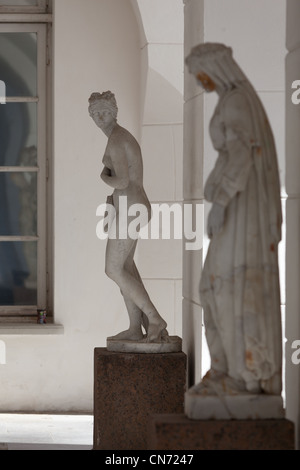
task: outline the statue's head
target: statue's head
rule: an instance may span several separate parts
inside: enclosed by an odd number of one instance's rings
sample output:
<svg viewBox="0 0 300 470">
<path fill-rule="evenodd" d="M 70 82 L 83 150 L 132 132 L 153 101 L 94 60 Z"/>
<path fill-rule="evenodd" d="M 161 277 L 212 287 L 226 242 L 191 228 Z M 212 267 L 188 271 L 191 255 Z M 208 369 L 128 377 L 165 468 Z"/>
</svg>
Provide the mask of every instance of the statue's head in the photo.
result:
<svg viewBox="0 0 300 470">
<path fill-rule="evenodd" d="M 117 118 L 118 110 L 117 103 L 115 97 L 115 96 L 111 91 L 107 91 L 102 93 L 102 94 L 97 92 L 93 93 L 92 94 L 89 99 L 89 112 L 91 116 L 95 110 L 97 110 L 105 108 L 111 111 L 111 113 L 115 119 Z"/>
<path fill-rule="evenodd" d="M 92 93 L 89 99 L 89 111 L 91 115 L 93 112 L 93 110 L 101 108 L 101 109 L 106 108 L 110 110 L 115 119 L 117 118 L 118 112 L 118 108 L 116 99 L 114 94 L 110 91 L 106 91 L 103 93 Z"/>
<path fill-rule="evenodd" d="M 95 122 L 97 126 L 103 129 L 103 126 L 107 126 L 111 124 L 111 122 L 116 122 L 117 119 L 118 109 L 116 101 L 115 96 L 111 91 L 108 91 L 101 93 L 96 92 L 91 95 L 89 99 L 89 113 Z"/>
<path fill-rule="evenodd" d="M 192 49 L 190 54 L 186 59 L 186 65 L 188 66 L 189 70 L 207 91 L 213 91 L 216 87 L 219 89 L 230 88 L 240 81 L 245 79 L 245 77 L 233 59 L 231 48 L 219 43 L 202 43 Z"/>
</svg>

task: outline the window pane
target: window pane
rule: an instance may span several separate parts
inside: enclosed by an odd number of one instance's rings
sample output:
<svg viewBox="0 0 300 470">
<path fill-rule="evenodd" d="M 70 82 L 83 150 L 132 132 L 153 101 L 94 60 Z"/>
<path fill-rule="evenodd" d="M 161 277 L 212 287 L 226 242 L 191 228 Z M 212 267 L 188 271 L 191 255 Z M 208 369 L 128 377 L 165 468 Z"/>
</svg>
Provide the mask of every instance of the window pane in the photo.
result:
<svg viewBox="0 0 300 470">
<path fill-rule="evenodd" d="M 0 35 L 0 79 L 6 84 L 6 93 L 7 97 L 16 96 L 37 96 L 37 33 L 2 33 Z"/>
<path fill-rule="evenodd" d="M 8 103 L 4 105 L 0 105 L 0 166 L 37 166 L 37 103 Z"/>
<path fill-rule="evenodd" d="M 37 242 L 4 242 L 0 244 L 0 306 L 14 306 L 21 305 L 28 306 L 37 304 Z"/>
<path fill-rule="evenodd" d="M 0 6 L 36 6 L 37 4 L 37 0 L 0 0 Z"/>
<path fill-rule="evenodd" d="M 0 236 L 37 236 L 37 173 L 31 172 L 0 173 Z"/>
</svg>

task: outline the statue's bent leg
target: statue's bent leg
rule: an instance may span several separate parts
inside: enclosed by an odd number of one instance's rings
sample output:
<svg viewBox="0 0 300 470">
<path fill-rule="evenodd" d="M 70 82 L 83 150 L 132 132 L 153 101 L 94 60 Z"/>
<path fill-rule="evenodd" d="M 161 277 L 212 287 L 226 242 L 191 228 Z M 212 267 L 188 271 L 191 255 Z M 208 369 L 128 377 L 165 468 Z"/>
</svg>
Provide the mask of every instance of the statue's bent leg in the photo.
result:
<svg viewBox="0 0 300 470">
<path fill-rule="evenodd" d="M 141 327 L 142 323 L 142 315 L 141 311 L 129 298 L 124 296 L 124 301 L 128 312 L 129 318 L 129 327 L 127 330 L 123 331 L 118 334 L 114 336 L 109 337 L 108 339 L 113 340 L 122 340 L 141 341 L 144 337 L 143 332 Z"/>
<path fill-rule="evenodd" d="M 129 329 L 124 331 L 108 339 L 123 340 L 141 341 L 144 337 L 142 329 L 142 325 L 144 326 L 143 319 L 144 315 L 140 308 L 126 295 L 121 291 L 124 298 L 124 300 L 129 317 Z M 125 269 L 133 276 L 142 284 L 142 281 L 136 268 L 135 264 L 133 260 L 134 255 L 137 241 L 136 240 L 131 249 L 125 262 Z"/>
<path fill-rule="evenodd" d="M 130 317 L 130 312 L 133 311 L 133 316 L 140 314 L 140 323 L 144 328 L 147 334 L 149 324 L 148 319 L 146 316 L 132 300 L 128 297 L 124 297 L 125 303 Z M 134 256 L 137 243 L 137 239 L 126 261 L 125 265 L 125 269 L 144 287 L 144 285 L 138 270 L 134 261 Z"/>
<path fill-rule="evenodd" d="M 120 240 L 112 239 L 108 239 L 106 254 L 106 273 L 120 288 L 124 296 L 129 299 L 134 304 L 146 315 L 149 323 L 147 339 L 149 341 L 161 341 L 163 336 L 167 336 L 166 329 L 167 324 L 166 323 L 159 314 L 151 301 L 147 292 L 143 284 L 130 272 L 125 268 L 127 259 L 136 244 L 136 240 L 128 239 Z"/>
</svg>

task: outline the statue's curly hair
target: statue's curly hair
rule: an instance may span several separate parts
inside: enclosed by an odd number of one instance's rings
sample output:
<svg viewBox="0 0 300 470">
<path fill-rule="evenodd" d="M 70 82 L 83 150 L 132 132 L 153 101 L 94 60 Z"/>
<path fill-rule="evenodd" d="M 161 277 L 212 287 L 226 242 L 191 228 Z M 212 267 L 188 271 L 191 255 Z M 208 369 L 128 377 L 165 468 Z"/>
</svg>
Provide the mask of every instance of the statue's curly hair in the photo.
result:
<svg viewBox="0 0 300 470">
<path fill-rule="evenodd" d="M 114 116 L 117 116 L 118 112 L 118 108 L 115 96 L 111 91 L 107 91 L 102 93 L 96 92 L 92 93 L 89 99 L 89 109 L 91 110 L 95 105 L 100 104 L 98 105 L 104 104 L 110 108 Z"/>
</svg>

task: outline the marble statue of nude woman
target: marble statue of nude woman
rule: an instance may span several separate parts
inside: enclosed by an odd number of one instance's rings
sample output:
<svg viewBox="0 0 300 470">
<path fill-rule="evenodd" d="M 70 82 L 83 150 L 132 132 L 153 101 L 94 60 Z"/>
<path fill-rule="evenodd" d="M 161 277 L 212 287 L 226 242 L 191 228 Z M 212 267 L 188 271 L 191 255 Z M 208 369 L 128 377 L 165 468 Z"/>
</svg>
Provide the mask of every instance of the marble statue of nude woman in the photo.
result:
<svg viewBox="0 0 300 470">
<path fill-rule="evenodd" d="M 146 209 L 147 217 L 144 221 L 145 226 L 151 218 L 151 206 L 143 186 L 143 164 L 140 146 L 131 133 L 117 123 L 118 108 L 114 94 L 108 91 L 103 93 L 93 93 L 89 99 L 89 113 L 95 123 L 107 137 L 108 141 L 103 160 L 104 167 L 101 176 L 102 180 L 113 189 L 113 195 L 108 197 L 108 202 L 114 205 L 117 229 L 115 233 L 119 234 L 119 224 L 126 224 L 126 231 L 130 222 L 130 217 L 126 218 L 126 221 L 119 217 L 119 203 L 120 197 L 126 197 L 128 209 L 135 204 L 142 204 Z M 142 281 L 134 261 L 134 255 L 138 240 L 128 236 L 124 238 L 119 236 L 113 237 L 108 236 L 106 251 L 106 261 L 105 272 L 119 287 L 124 298 L 129 317 L 129 329 L 107 339 L 152 343 L 168 342 L 167 324 L 158 312 L 150 299 Z"/>
</svg>

